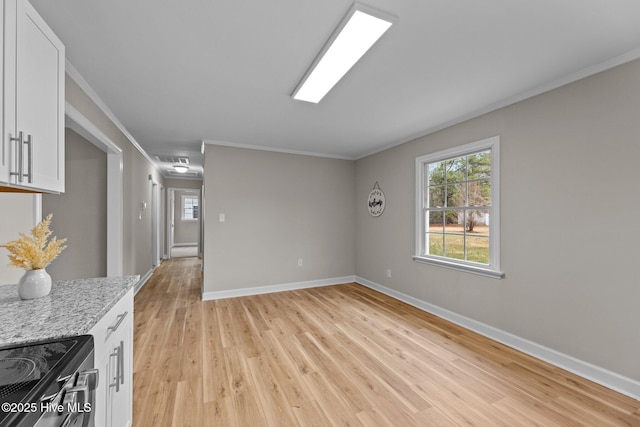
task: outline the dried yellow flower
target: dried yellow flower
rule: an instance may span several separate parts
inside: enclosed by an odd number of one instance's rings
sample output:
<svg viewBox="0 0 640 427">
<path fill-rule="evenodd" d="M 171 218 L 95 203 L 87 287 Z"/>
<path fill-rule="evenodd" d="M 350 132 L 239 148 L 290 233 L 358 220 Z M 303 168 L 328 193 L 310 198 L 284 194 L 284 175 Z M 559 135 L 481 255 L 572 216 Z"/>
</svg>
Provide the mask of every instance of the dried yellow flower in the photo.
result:
<svg viewBox="0 0 640 427">
<path fill-rule="evenodd" d="M 49 228 L 53 214 L 49 214 L 46 218 L 35 226 L 31 231 L 31 237 L 21 233 L 19 238 L 0 246 L 6 248 L 9 252 L 10 266 L 30 270 L 42 269 L 49 265 L 67 246 L 63 246 L 67 239 L 58 239 L 54 236 L 50 241 L 49 238 L 52 233 Z"/>
</svg>

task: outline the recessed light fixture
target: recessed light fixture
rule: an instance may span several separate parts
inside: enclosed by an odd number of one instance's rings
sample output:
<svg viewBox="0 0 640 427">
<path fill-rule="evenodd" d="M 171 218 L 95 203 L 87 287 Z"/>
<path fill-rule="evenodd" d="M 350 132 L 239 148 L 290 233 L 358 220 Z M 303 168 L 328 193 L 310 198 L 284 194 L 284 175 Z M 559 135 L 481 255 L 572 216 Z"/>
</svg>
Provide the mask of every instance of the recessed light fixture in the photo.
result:
<svg viewBox="0 0 640 427">
<path fill-rule="evenodd" d="M 293 99 L 315 103 L 319 102 L 387 30 L 391 26 L 395 19 L 383 13 L 362 4 L 354 3 L 342 20 L 292 94 Z"/>
<path fill-rule="evenodd" d="M 173 168 L 177 173 L 185 173 L 189 170 L 188 166 L 177 164 L 179 165 L 174 165 Z"/>
</svg>

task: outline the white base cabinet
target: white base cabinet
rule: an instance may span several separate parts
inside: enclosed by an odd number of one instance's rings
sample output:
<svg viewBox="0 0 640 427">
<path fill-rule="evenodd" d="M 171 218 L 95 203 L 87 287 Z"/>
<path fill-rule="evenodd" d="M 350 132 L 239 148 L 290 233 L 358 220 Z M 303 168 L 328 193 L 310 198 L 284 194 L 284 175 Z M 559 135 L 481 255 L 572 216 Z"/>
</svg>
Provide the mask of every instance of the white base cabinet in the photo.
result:
<svg viewBox="0 0 640 427">
<path fill-rule="evenodd" d="M 90 333 L 94 338 L 95 365 L 99 372 L 99 382 L 96 391 L 95 405 L 93 409 L 96 427 L 127 427 L 132 426 L 133 356 L 133 290 L 132 288 L 92 329 Z"/>
<path fill-rule="evenodd" d="M 20 189 L 57 193 L 65 192 L 64 111 L 65 47 L 27 0 L 3 0 L 1 21 L 3 37 L 2 44 L 4 62 L 0 74 L 2 81 L 2 107 L 0 113 L 2 136 L 0 155 L 0 185 Z"/>
</svg>

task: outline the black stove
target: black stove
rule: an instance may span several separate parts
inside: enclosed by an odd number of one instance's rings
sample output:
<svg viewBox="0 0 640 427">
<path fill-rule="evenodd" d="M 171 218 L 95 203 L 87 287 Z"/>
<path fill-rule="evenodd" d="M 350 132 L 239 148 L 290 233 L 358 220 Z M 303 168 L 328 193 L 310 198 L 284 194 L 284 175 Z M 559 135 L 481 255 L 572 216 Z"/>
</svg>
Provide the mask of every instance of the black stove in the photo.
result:
<svg viewBox="0 0 640 427">
<path fill-rule="evenodd" d="M 86 335 L 8 347 L 0 347 L 0 427 L 57 426 L 61 425 L 78 426 L 93 426 L 93 418 L 91 414 L 92 396 L 97 384 L 97 374 L 93 369 L 93 340 L 91 336 Z"/>
</svg>

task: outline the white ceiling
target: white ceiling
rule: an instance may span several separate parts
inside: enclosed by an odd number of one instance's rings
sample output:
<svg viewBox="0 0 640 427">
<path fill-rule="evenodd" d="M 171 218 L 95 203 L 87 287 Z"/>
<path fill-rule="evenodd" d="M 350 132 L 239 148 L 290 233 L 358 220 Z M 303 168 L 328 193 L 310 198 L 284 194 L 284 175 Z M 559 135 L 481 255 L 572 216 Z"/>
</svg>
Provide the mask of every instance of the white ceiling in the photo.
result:
<svg viewBox="0 0 640 427">
<path fill-rule="evenodd" d="M 398 17 L 396 24 L 318 105 L 293 100 L 289 95 L 352 3 L 348 0 L 285 0 L 269 1 L 227 0 L 30 0 L 67 46 L 67 58 L 150 155 L 186 155 L 201 165 L 200 144 L 202 140 L 319 154 L 343 158 L 356 158 L 408 140 L 536 92 L 570 76 L 598 69 L 597 65 L 622 55 L 626 60 L 640 57 L 640 0 L 365 0 L 361 2 Z"/>
</svg>

